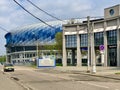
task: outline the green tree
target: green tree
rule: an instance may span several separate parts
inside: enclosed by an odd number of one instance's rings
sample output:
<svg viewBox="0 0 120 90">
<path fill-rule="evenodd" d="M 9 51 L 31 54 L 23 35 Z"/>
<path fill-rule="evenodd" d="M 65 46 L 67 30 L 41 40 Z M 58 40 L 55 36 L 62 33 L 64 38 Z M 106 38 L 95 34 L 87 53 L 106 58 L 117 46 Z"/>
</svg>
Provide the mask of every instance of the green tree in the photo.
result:
<svg viewBox="0 0 120 90">
<path fill-rule="evenodd" d="M 62 41 L 63 43 L 62 38 L 62 32 L 58 32 L 55 37 L 56 45 L 55 44 L 56 49 L 60 51 L 62 54 L 62 43 L 63 45 Z"/>
<path fill-rule="evenodd" d="M 6 56 L 0 56 L 0 62 L 5 62 L 6 60 Z"/>
</svg>

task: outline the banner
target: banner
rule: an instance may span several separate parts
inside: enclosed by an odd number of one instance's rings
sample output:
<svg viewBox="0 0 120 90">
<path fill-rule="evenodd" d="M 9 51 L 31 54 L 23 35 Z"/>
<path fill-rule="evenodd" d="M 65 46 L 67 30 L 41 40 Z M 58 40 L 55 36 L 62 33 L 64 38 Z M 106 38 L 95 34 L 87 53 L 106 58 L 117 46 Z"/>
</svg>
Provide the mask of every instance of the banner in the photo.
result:
<svg viewBox="0 0 120 90">
<path fill-rule="evenodd" d="M 55 57 L 53 56 L 44 56 L 46 57 L 39 58 L 37 62 L 38 67 L 55 67 L 56 66 L 55 61 Z"/>
</svg>

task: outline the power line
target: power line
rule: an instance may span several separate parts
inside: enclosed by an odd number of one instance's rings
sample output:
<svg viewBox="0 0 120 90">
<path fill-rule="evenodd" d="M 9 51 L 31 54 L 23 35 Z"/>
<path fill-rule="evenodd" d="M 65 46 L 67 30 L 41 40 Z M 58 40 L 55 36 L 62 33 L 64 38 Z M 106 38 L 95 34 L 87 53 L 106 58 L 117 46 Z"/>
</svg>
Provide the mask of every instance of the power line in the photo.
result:
<svg viewBox="0 0 120 90">
<path fill-rule="evenodd" d="M 24 10 L 32 16 L 43 23 L 49 26 L 50 27 L 55 29 L 56 28 L 52 26 L 47 23 L 36 16 L 23 7 L 22 5 L 15 0 L 12 0 L 17 4 Z"/>
<path fill-rule="evenodd" d="M 6 32 L 10 32 L 4 28 L 0 26 L 0 29 Z"/>
<path fill-rule="evenodd" d="M 28 2 L 37 8 L 41 11 L 50 16 L 53 18 L 54 18 L 60 21 L 64 21 L 50 14 L 36 5 L 31 1 L 29 0 L 27 0 Z"/>
</svg>

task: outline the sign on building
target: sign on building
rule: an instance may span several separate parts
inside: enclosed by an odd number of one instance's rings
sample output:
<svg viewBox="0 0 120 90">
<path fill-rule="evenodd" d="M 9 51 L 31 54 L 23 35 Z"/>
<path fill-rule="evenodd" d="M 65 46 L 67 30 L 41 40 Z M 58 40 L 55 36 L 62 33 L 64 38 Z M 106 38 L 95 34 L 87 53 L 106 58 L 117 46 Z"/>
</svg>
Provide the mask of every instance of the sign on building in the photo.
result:
<svg viewBox="0 0 120 90">
<path fill-rule="evenodd" d="M 38 59 L 37 63 L 38 67 L 55 67 L 56 65 L 55 59 L 54 56 L 47 56 L 43 57 L 39 59 Z"/>
<path fill-rule="evenodd" d="M 99 47 L 100 51 L 103 51 L 104 49 L 104 45 L 100 45 Z"/>
<path fill-rule="evenodd" d="M 105 49 L 104 45 L 100 45 L 99 47 L 101 55 L 101 63 L 104 64 L 104 49 Z"/>
</svg>

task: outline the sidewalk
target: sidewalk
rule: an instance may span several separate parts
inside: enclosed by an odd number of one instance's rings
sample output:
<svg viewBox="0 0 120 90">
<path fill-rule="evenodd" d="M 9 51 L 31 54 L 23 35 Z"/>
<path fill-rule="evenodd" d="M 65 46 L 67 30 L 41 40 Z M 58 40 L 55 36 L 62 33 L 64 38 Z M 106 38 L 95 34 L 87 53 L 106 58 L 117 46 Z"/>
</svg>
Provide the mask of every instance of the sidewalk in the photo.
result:
<svg viewBox="0 0 120 90">
<path fill-rule="evenodd" d="M 54 70 L 58 70 L 64 72 L 72 73 L 79 74 L 85 74 L 94 76 L 108 78 L 120 80 L 120 74 L 114 74 L 116 73 L 120 73 L 120 67 L 105 67 L 97 66 L 96 69 L 96 73 L 92 73 L 92 67 L 89 68 L 90 72 L 91 73 L 87 73 L 87 67 L 83 66 L 85 67 L 68 66 L 66 67 L 62 67 L 56 66 L 58 67 L 54 68 Z"/>
</svg>

